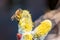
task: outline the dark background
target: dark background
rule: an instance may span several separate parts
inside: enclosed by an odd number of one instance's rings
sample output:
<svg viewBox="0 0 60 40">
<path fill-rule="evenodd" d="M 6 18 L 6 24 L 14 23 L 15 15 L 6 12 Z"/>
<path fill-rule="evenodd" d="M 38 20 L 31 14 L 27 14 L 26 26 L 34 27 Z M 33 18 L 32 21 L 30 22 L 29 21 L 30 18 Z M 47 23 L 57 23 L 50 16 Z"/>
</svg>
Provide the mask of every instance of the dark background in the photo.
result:
<svg viewBox="0 0 60 40">
<path fill-rule="evenodd" d="M 47 9 L 53 9 L 51 10 L 55 9 L 55 8 L 57 1 L 58 0 L 9 0 L 6 4 L 5 6 L 4 4 L 4 6 L 0 8 L 0 40 L 16 40 L 16 34 L 18 30 L 18 26 L 16 21 L 11 22 L 13 21 L 11 21 L 11 17 L 18 8 L 26 9 L 30 11 L 31 12 L 33 21 L 34 21 L 40 17 L 40 16 L 44 14 Z M 2 2 L 4 1 L 0 0 L 0 2 Z M 0 3 L 0 4 L 1 4 L 2 3 Z"/>
</svg>

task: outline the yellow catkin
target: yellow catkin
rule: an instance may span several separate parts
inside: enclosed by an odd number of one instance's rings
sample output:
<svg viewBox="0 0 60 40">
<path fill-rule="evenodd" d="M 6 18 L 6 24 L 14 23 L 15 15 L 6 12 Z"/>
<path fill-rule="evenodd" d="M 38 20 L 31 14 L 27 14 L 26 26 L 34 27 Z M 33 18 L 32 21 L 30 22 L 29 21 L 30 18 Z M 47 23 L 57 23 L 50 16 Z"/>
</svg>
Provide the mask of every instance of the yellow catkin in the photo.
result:
<svg viewBox="0 0 60 40">
<path fill-rule="evenodd" d="M 31 15 L 28 10 L 23 10 L 23 12 L 21 14 L 21 19 L 19 21 L 20 29 L 21 27 L 24 31 L 28 32 L 32 30 L 33 24 L 31 17 Z"/>
<path fill-rule="evenodd" d="M 25 33 L 23 40 L 33 40 L 33 36 L 32 35 L 27 33 L 26 35 Z"/>
<path fill-rule="evenodd" d="M 35 36 L 37 37 L 46 35 L 51 29 L 52 28 L 52 24 L 50 20 L 44 20 L 44 22 L 43 20 L 39 26 L 38 24 L 38 26 L 35 30 Z"/>
</svg>

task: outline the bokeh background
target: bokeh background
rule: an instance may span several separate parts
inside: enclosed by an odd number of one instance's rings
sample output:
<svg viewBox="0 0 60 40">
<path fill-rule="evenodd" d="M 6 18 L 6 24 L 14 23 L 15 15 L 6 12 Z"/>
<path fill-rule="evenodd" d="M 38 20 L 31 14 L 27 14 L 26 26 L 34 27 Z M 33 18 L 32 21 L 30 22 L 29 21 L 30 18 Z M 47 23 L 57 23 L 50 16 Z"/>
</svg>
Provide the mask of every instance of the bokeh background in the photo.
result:
<svg viewBox="0 0 60 40">
<path fill-rule="evenodd" d="M 17 40 L 16 37 L 17 32 L 18 30 L 18 26 L 16 21 L 11 22 L 13 21 L 11 21 L 11 17 L 15 12 L 18 8 L 26 9 L 30 11 L 32 16 L 33 21 L 34 21 L 40 17 L 42 15 L 49 9 L 53 10 L 53 8 L 54 10 L 57 2 L 57 0 L 0 0 L 0 40 Z"/>
</svg>

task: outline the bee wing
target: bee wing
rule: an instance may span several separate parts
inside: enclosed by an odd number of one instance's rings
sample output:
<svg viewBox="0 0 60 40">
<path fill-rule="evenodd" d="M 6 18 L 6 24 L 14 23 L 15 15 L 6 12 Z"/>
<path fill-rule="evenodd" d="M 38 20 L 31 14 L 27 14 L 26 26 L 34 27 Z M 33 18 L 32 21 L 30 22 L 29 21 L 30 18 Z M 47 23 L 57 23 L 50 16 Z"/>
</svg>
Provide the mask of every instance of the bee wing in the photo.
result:
<svg viewBox="0 0 60 40">
<path fill-rule="evenodd" d="M 22 9 L 18 9 L 15 13 L 16 14 L 13 14 L 12 18 L 11 16 L 12 21 L 15 19 L 19 21 L 20 17 L 21 12 L 22 14 Z"/>
</svg>

